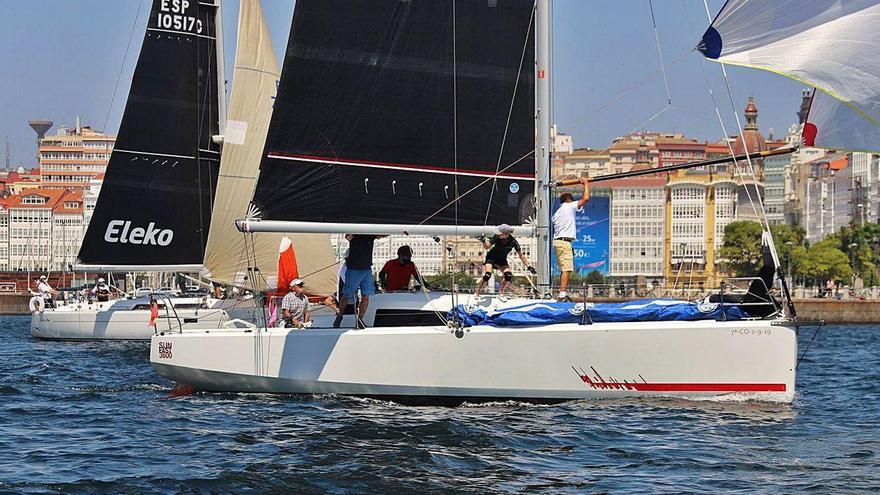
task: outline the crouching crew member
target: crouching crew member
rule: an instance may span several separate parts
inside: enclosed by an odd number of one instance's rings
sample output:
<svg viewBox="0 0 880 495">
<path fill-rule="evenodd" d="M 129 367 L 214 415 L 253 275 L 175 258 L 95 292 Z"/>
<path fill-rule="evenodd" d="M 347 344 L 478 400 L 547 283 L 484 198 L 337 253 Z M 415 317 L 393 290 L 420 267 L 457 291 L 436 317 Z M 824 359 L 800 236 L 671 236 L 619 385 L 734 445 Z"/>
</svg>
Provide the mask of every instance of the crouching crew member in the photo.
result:
<svg viewBox="0 0 880 495">
<path fill-rule="evenodd" d="M 519 244 L 512 234 L 513 228 L 506 224 L 502 224 L 496 230 L 497 234 L 488 240 L 483 237 L 480 238 L 483 244 L 484 248 L 488 250 L 486 255 L 484 268 L 485 272 L 476 290 L 475 296 L 479 296 L 482 289 L 491 278 L 493 273 L 493 269 L 500 270 L 503 274 L 504 280 L 499 288 L 499 294 L 503 292 L 512 281 L 513 275 L 508 262 L 508 256 L 510 252 L 515 250 L 523 264 L 526 265 L 529 272 L 535 274 L 536 270 L 530 265 Z"/>
<path fill-rule="evenodd" d="M 285 327 L 302 328 L 306 326 L 310 319 L 309 311 L 310 305 L 307 297 L 304 291 L 304 281 L 298 278 L 290 281 L 290 292 L 283 297 L 281 306 L 282 310 L 282 319 Z"/>
</svg>

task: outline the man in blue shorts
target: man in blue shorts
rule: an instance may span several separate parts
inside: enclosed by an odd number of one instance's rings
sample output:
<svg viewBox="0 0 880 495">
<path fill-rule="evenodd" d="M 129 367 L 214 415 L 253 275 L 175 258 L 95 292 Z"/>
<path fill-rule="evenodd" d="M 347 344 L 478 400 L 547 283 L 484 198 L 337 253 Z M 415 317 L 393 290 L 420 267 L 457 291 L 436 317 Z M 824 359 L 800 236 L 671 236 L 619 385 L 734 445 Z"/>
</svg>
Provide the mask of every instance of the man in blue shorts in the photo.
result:
<svg viewBox="0 0 880 495">
<path fill-rule="evenodd" d="M 356 302 L 359 289 L 361 297 L 357 306 L 357 328 L 365 328 L 363 318 L 369 303 L 369 296 L 375 294 L 375 285 L 372 272 L 372 264 L 373 248 L 375 239 L 385 236 L 355 234 L 348 234 L 344 237 L 349 241 L 349 253 L 345 260 L 346 271 L 345 276 L 345 284 L 339 302 L 339 309 L 345 308 L 350 300 Z M 334 322 L 335 327 L 340 326 Z"/>
</svg>

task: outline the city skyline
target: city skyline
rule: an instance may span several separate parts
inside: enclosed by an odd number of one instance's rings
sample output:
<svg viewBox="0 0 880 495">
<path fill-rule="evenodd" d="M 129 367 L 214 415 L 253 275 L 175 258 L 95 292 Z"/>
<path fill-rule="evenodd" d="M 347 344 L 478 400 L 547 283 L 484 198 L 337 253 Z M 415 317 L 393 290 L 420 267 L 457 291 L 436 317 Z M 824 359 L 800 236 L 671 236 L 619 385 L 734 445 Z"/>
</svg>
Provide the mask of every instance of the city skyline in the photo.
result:
<svg viewBox="0 0 880 495">
<path fill-rule="evenodd" d="M 555 118 L 560 130 L 573 136 L 576 147 L 604 147 L 614 138 L 635 130 L 679 132 L 702 141 L 714 141 L 723 137 L 706 86 L 702 65 L 706 70 L 729 134 L 738 134 L 718 64 L 704 62 L 698 52 L 682 55 L 691 49 L 707 23 L 702 1 L 666 2 L 654 6 L 673 106 L 646 124 L 644 123 L 667 106 L 648 1 L 621 2 L 557 0 L 554 8 Z M 0 5 L 0 15 L 9 20 L 7 29 L 0 33 L 0 42 L 12 48 L 0 54 L 0 61 L 6 69 L 0 83 L 4 113 L 0 126 L 0 140 L 8 137 L 13 165 L 34 166 L 34 132 L 26 126 L 29 119 L 46 118 L 56 122 L 52 135 L 61 124 L 72 126 L 79 115 L 85 124 L 114 135 L 117 131 L 149 10 L 149 0 L 120 0 L 111 11 L 95 0 L 72 3 L 54 0 L 25 6 L 7 2 Z M 740 112 L 749 96 L 755 96 L 761 111 L 760 130 L 766 135 L 771 128 L 780 137 L 795 122 L 802 84 L 769 73 L 730 67 L 729 72 L 735 109 Z M 264 7 L 276 54 L 280 57 L 285 47 L 294 5 L 283 0 L 263 0 Z M 230 75 L 234 57 L 238 1 L 227 1 L 223 3 L 226 69 Z M 710 9 L 718 10 L 722 1 L 710 1 Z M 121 66 L 119 85 L 110 107 Z M 42 26 L 36 34 L 30 26 Z M 131 35 L 127 56 L 121 64 Z"/>
</svg>

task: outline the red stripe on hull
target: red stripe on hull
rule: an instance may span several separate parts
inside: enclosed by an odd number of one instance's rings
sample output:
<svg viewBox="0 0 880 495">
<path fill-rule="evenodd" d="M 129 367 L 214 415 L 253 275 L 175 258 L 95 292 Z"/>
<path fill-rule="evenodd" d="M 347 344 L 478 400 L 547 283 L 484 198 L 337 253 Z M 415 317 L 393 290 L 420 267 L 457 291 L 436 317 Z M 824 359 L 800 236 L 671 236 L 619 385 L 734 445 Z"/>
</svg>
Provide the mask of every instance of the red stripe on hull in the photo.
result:
<svg viewBox="0 0 880 495">
<path fill-rule="evenodd" d="M 638 391 L 659 392 L 782 392 L 786 391 L 786 384 L 782 383 L 631 383 L 630 385 Z"/>
</svg>

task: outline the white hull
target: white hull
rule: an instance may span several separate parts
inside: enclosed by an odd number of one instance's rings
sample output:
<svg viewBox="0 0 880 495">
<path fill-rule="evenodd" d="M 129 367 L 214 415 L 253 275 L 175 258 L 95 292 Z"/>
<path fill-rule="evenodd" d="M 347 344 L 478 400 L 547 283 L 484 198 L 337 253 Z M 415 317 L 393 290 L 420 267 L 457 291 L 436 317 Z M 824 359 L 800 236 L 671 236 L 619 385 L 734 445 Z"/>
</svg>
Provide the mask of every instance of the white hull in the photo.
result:
<svg viewBox="0 0 880 495">
<path fill-rule="evenodd" d="M 34 338 L 54 340 L 149 340 L 156 331 L 149 324 L 151 310 L 144 308 L 149 298 L 140 298 L 135 300 L 115 300 L 101 303 L 61 306 L 57 308 L 32 312 L 31 333 Z M 219 327 L 233 318 L 252 319 L 253 303 L 249 301 L 248 306 L 222 308 L 217 300 L 212 301 L 211 307 L 193 307 L 201 304 L 201 300 L 196 298 L 171 298 L 172 304 L 183 306 L 175 311 L 160 310 L 157 321 L 157 331 L 179 330 L 180 327 L 205 330 Z"/>
<path fill-rule="evenodd" d="M 459 339 L 449 328 L 438 326 L 370 328 L 366 330 L 320 329 L 225 329 L 207 332 L 190 330 L 153 336 L 150 360 L 160 374 L 197 390 L 274 393 L 337 394 L 384 397 L 407 402 L 451 402 L 513 399 L 535 401 L 554 401 L 575 399 L 668 396 L 700 398 L 726 396 L 769 401 L 792 402 L 795 393 L 796 329 L 766 321 L 715 322 L 717 321 L 562 324 L 523 328 L 471 327 Z"/>
</svg>

